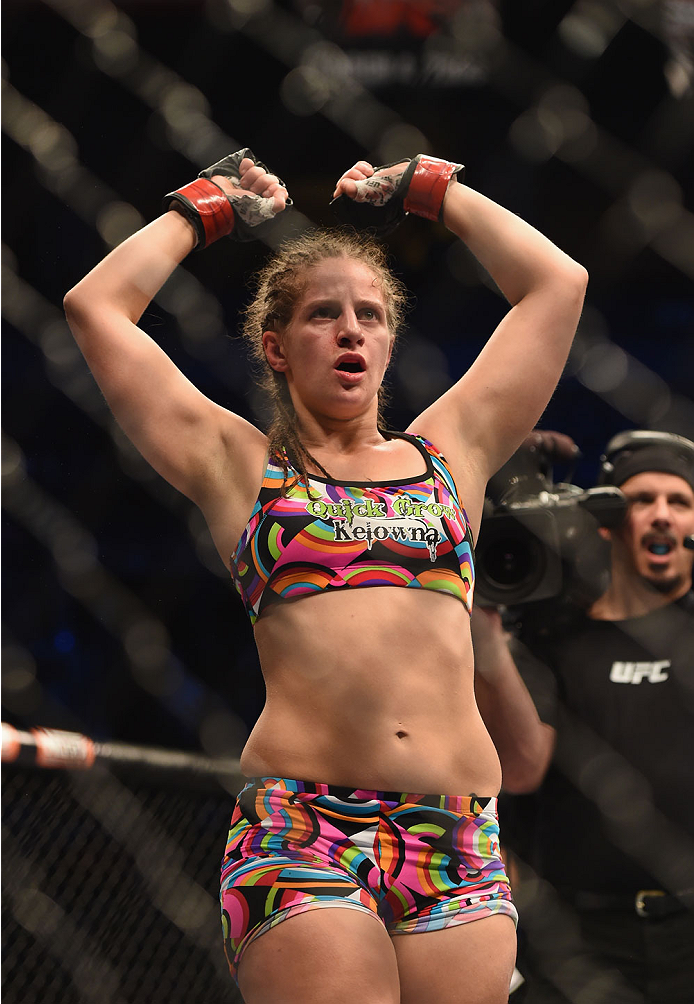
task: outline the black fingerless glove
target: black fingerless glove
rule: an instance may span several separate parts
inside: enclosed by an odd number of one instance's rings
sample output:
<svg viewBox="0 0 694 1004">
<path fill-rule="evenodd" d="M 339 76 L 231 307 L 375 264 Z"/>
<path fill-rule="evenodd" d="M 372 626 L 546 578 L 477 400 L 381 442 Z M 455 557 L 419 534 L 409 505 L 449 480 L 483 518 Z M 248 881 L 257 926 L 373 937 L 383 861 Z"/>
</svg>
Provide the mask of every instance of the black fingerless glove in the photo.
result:
<svg viewBox="0 0 694 1004">
<path fill-rule="evenodd" d="M 249 158 L 264 170 L 271 173 L 264 163 L 258 160 L 249 148 L 242 148 L 202 171 L 196 180 L 165 196 L 163 209 L 177 208 L 193 225 L 197 235 L 196 249 L 202 249 L 225 235 L 237 241 L 250 241 L 263 238 L 273 226 L 277 215 L 273 207 L 273 200 L 244 191 L 228 196 L 212 179 L 213 174 L 227 177 L 237 185 L 240 181 L 239 166 L 244 158 Z M 288 198 L 285 206 L 290 206 L 293 202 Z"/>
<path fill-rule="evenodd" d="M 420 154 L 409 161 L 400 161 L 377 168 L 373 176 L 357 183 L 364 193 L 364 202 L 342 195 L 332 201 L 332 206 L 340 221 L 351 225 L 358 229 L 369 229 L 380 237 L 392 233 L 409 212 L 436 221 L 441 221 L 444 197 L 452 178 L 465 173 L 463 165 Z M 395 169 L 390 173 L 377 176 L 377 172 L 386 171 L 391 168 Z"/>
</svg>

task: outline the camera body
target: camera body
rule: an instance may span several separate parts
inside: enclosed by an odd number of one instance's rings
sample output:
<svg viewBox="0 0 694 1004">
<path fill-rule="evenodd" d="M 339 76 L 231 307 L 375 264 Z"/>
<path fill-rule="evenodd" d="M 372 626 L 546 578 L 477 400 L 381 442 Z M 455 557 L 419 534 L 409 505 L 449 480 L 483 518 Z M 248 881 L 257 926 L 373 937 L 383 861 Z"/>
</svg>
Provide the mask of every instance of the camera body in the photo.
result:
<svg viewBox="0 0 694 1004">
<path fill-rule="evenodd" d="M 476 597 L 482 604 L 512 606 L 563 597 L 583 605 L 589 603 L 605 589 L 607 573 L 607 546 L 598 533 L 598 527 L 616 527 L 623 521 L 627 507 L 626 496 L 615 486 L 603 485 L 586 490 L 566 482 L 554 483 L 552 464 L 558 457 L 550 439 L 539 438 L 533 445 L 523 445 L 488 483 L 483 518 L 475 551 L 476 573 Z"/>
</svg>

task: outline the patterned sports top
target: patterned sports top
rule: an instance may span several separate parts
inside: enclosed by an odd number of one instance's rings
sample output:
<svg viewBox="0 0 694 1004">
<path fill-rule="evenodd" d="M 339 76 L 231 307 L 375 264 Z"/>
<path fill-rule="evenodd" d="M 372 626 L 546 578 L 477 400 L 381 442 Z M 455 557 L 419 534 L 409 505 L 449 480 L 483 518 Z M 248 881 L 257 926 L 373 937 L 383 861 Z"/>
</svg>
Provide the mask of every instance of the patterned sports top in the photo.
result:
<svg viewBox="0 0 694 1004">
<path fill-rule="evenodd" d="M 280 497 L 285 478 L 281 467 L 270 460 L 252 516 L 230 560 L 235 582 L 253 624 L 270 604 L 339 588 L 387 585 L 421 588 L 452 594 L 471 611 L 474 585 L 473 540 L 466 513 L 461 506 L 452 474 L 443 456 L 424 438 L 392 433 L 415 444 L 426 462 L 426 471 L 421 477 L 384 483 L 360 482 L 349 484 L 310 476 L 310 496 L 290 463 L 289 480 L 298 479 L 285 497 Z"/>
</svg>

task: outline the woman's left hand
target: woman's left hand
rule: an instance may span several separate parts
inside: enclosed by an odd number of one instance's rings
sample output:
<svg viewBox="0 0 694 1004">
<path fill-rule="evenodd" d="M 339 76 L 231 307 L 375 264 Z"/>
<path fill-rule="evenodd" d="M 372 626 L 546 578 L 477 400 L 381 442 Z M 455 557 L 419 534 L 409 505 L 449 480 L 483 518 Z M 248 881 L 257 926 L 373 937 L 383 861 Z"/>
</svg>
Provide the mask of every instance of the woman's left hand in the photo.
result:
<svg viewBox="0 0 694 1004">
<path fill-rule="evenodd" d="M 410 161 L 405 159 L 397 164 L 376 169 L 366 161 L 360 161 L 342 175 L 337 184 L 333 195 L 333 199 L 343 195 L 359 203 L 367 202 L 375 206 L 385 205 L 395 192 Z"/>
</svg>

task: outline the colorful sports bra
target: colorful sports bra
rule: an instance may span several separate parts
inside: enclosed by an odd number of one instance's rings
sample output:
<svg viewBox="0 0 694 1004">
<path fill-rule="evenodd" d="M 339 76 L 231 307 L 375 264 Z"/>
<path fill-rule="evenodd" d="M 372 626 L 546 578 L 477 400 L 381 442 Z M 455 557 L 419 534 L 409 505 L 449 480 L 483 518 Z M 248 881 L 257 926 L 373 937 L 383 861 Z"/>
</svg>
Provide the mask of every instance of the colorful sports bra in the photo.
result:
<svg viewBox="0 0 694 1004">
<path fill-rule="evenodd" d="M 282 468 L 270 459 L 254 510 L 231 560 L 234 581 L 253 624 L 270 604 L 331 590 L 385 585 L 421 588 L 452 594 L 471 611 L 474 585 L 473 538 L 447 461 L 422 437 L 391 433 L 416 445 L 426 462 L 426 472 L 419 478 L 398 480 L 387 483 L 329 481 L 310 475 L 310 495 L 290 462 L 289 483 L 296 479 L 285 498 L 280 495 L 285 481 Z"/>
</svg>

